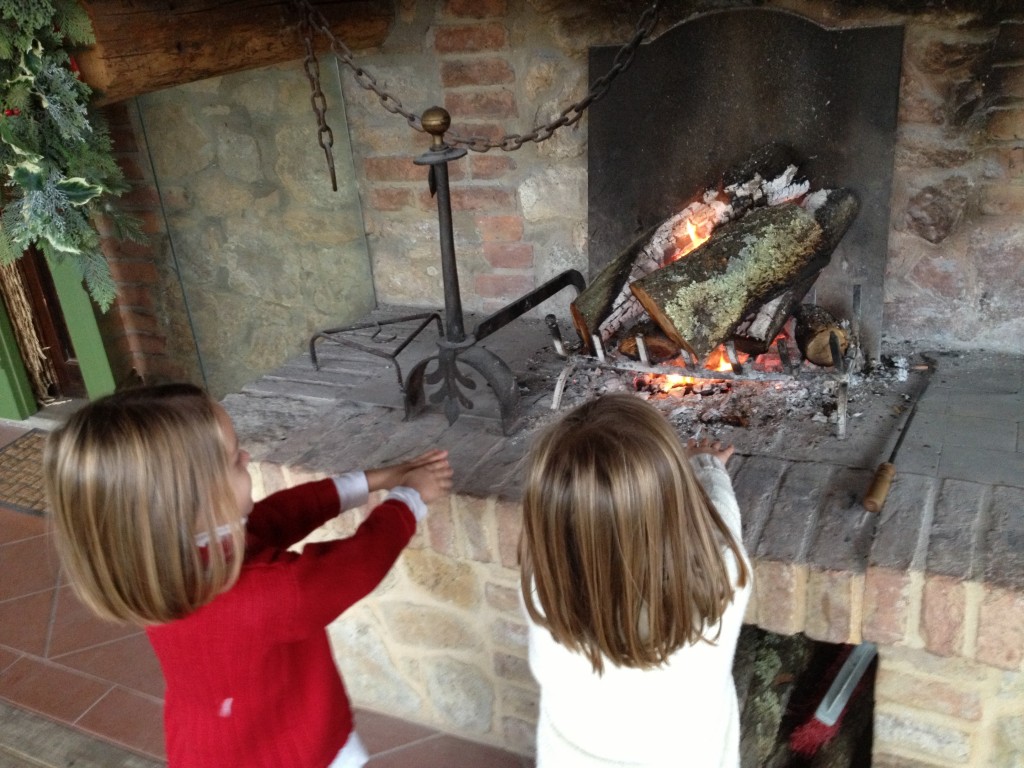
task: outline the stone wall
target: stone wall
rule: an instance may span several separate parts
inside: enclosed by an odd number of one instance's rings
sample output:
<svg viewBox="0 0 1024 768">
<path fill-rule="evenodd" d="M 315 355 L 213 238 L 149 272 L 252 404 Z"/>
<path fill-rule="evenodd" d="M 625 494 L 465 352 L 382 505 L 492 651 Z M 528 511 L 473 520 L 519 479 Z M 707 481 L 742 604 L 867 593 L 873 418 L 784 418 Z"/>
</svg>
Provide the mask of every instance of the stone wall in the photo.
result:
<svg viewBox="0 0 1024 768">
<path fill-rule="evenodd" d="M 906 31 L 884 324 L 891 339 L 911 338 L 936 347 L 960 348 L 978 345 L 1009 352 L 1018 349 L 1024 314 L 1024 243 L 1018 221 L 1024 206 L 1024 90 L 1024 14 L 1002 10 L 999 3 L 974 4 L 978 11 L 955 10 L 972 4 L 946 2 L 941 9 L 903 11 L 936 4 L 907 2 L 854 3 L 795 0 L 758 3 L 741 1 L 665 4 L 659 30 L 701 11 L 756 6 L 790 10 L 826 25 L 904 24 Z M 437 103 L 452 112 L 454 133 L 495 138 L 543 125 L 587 92 L 587 47 L 628 41 L 642 6 L 631 2 L 584 4 L 570 0 L 449 0 L 400 3 L 399 21 L 380 50 L 357 57 L 383 87 L 415 112 Z M 464 305 L 471 310 L 491 311 L 569 266 L 586 271 L 586 117 L 578 125 L 557 131 L 552 139 L 511 152 L 474 153 L 452 164 L 454 225 Z M 429 145 L 427 139 L 381 108 L 375 95 L 359 87 L 346 70 L 343 83 L 378 295 L 383 303 L 424 305 L 441 302 L 435 203 L 427 196 L 423 171 L 410 162 Z M 566 301 L 556 299 L 550 310 L 563 315 Z"/>
<path fill-rule="evenodd" d="M 836 643 L 876 642 L 881 656 L 875 694 L 873 765 L 883 768 L 952 768 L 960 766 L 1015 768 L 1024 752 L 1024 598 L 1014 556 L 992 567 L 993 552 L 971 546 L 968 540 L 978 526 L 961 502 L 991 494 L 993 519 L 1013 521 L 1011 511 L 1024 502 L 1023 490 L 905 475 L 886 502 L 886 525 L 880 525 L 865 547 L 854 545 L 864 511 L 844 493 L 822 498 L 819 486 L 829 466 L 736 455 L 729 464 L 744 515 L 745 544 L 755 564 L 754 590 L 745 622 L 783 635 L 802 633 L 815 640 Z M 527 665 L 526 625 L 518 599 L 517 545 L 522 516 L 517 501 L 459 494 L 432 507 L 425 523 L 382 586 L 330 626 L 338 664 L 357 704 L 525 754 L 533 751 L 538 692 Z M 324 475 L 266 461 L 252 465 L 256 496 Z M 312 538 L 350 535 L 367 511 L 335 520 Z M 831 468 L 853 475 L 854 483 L 836 482 L 839 487 L 866 487 L 870 472 Z M 995 524 L 989 536 L 995 540 L 1014 533 Z M 920 541 L 927 541 L 928 555 L 921 556 Z M 951 525 L 952 516 L 966 517 L 962 524 Z M 807 511 L 822 504 L 819 516 Z"/>
<path fill-rule="evenodd" d="M 125 206 L 145 213 L 152 261 L 138 247 L 108 243 L 122 287 L 108 335 L 118 371 L 205 378 L 218 395 L 237 389 L 299 349 L 313 330 L 353 321 L 374 303 L 437 307 L 443 305 L 436 202 L 429 196 L 425 169 L 412 163 L 430 142 L 356 83 L 351 71 L 324 56 L 322 67 L 341 192 L 330 193 L 301 62 L 230 76 L 150 95 L 114 111 L 121 127 L 114 135 L 134 188 Z M 1024 327 L 1024 236 L 1018 224 L 1024 200 L 1024 15 L 1002 3 L 932 3 L 894 0 L 869 4 L 831 0 L 711 0 L 665 4 L 657 32 L 704 11 L 756 6 L 796 12 L 824 25 L 902 24 L 906 28 L 883 325 L 890 339 L 912 338 L 931 347 L 1017 350 Z M 355 56 L 382 87 L 415 113 L 438 103 L 452 112 L 454 133 L 495 139 L 541 126 L 588 92 L 587 49 L 626 42 L 640 16 L 637 3 L 617 0 L 591 5 L 572 0 L 404 0 L 384 46 Z M 451 165 L 455 242 L 464 308 L 490 312 L 568 267 L 587 272 L 587 116 L 541 143 L 526 142 L 518 151 L 473 152 Z M 534 313 L 567 313 L 565 297 L 555 297 Z"/>
<path fill-rule="evenodd" d="M 304 348 L 315 331 L 356 321 L 375 305 L 358 195 L 354 184 L 337 69 L 325 65 L 321 75 L 333 130 L 338 192 L 332 191 L 324 152 L 317 143 L 317 125 L 310 103 L 310 90 L 300 61 L 292 64 L 221 77 L 148 95 L 137 100 L 137 135 L 146 141 L 148 167 L 141 172 L 138 187 L 158 201 L 148 269 L 158 274 L 145 285 L 123 278 L 116 311 L 132 313 L 138 304 L 173 301 L 173 306 L 156 317 L 167 338 L 216 397 L 234 391 Z M 145 316 L 128 317 L 129 327 L 150 321 Z M 146 190 L 146 172 L 151 173 L 152 186 Z"/>
</svg>

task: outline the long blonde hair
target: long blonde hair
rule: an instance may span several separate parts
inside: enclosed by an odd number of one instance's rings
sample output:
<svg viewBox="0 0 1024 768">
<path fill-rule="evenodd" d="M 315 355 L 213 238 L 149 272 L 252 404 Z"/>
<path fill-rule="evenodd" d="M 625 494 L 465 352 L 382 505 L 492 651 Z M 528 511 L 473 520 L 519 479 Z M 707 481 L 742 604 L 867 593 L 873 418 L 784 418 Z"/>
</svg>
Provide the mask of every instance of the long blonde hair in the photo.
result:
<svg viewBox="0 0 1024 768">
<path fill-rule="evenodd" d="M 733 550 L 737 559 L 739 587 L 749 577 L 743 552 L 695 477 L 685 450 L 673 428 L 656 408 L 630 394 L 603 395 L 571 412 L 539 436 L 528 458 L 523 502 L 524 522 L 520 544 L 521 578 L 526 607 L 532 619 L 549 630 L 557 642 L 584 654 L 600 674 L 604 658 L 621 667 L 647 668 L 658 666 L 680 647 L 703 640 L 713 642 L 707 631 L 718 624 L 734 592 L 722 547 Z"/>
<path fill-rule="evenodd" d="M 143 625 L 170 621 L 190 614 L 232 584 L 239 574 L 244 544 L 244 531 L 238 504 L 230 486 L 229 457 L 213 402 L 204 391 L 187 383 L 138 388 L 114 394 L 90 403 L 48 436 L 43 458 L 47 499 L 56 524 L 58 551 L 73 586 L 84 603 L 104 618 Z M 197 537 L 204 537 L 221 545 L 197 546 Z M 218 526 L 227 526 L 230 534 L 218 536 Z"/>
</svg>

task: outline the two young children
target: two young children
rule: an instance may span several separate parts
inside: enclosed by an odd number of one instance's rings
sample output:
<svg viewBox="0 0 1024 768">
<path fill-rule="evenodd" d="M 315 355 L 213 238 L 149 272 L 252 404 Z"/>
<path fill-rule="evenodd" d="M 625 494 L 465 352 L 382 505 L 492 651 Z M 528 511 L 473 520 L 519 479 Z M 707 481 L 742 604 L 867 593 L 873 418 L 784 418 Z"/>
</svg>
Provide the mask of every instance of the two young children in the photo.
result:
<svg viewBox="0 0 1024 768">
<path fill-rule="evenodd" d="M 368 756 L 353 727 L 350 705 L 331 653 L 325 627 L 383 580 L 432 502 L 450 492 L 453 474 L 445 452 L 434 450 L 401 464 L 296 486 L 252 504 L 247 452 L 240 448 L 229 416 L 206 393 L 190 385 L 166 385 L 117 393 L 89 404 L 50 436 L 44 456 L 47 490 L 64 567 L 82 600 L 101 616 L 144 626 L 166 676 L 165 723 L 169 766 L 339 768 L 364 765 Z M 740 540 L 739 512 L 724 465 L 733 449 L 694 441 L 685 448 L 658 410 L 632 396 L 612 394 L 578 408 L 540 436 L 530 456 L 523 502 L 522 586 L 530 623 L 530 665 L 541 687 L 537 768 L 599 766 L 738 765 L 738 717 L 730 667 L 749 589 L 749 570 Z M 288 549 L 333 516 L 366 503 L 370 491 L 391 490 L 350 538 L 306 544 L 300 554 Z"/>
</svg>

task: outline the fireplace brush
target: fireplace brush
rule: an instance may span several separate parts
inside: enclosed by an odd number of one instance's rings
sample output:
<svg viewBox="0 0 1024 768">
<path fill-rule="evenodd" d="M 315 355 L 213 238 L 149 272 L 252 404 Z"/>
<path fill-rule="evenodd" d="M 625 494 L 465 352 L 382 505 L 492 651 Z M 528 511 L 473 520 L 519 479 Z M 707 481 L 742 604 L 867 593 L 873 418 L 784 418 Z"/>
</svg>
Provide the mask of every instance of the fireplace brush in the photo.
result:
<svg viewBox="0 0 1024 768">
<path fill-rule="evenodd" d="M 902 424 L 895 444 L 887 461 L 880 464 L 876 470 L 868 490 L 863 500 L 863 505 L 868 512 L 875 513 L 880 512 L 886 500 L 895 475 L 895 461 L 920 402 L 930 382 L 931 376 L 935 369 L 934 363 L 929 358 L 925 357 L 926 362 L 925 366 L 926 370 L 924 381 L 917 395 Z"/>
</svg>

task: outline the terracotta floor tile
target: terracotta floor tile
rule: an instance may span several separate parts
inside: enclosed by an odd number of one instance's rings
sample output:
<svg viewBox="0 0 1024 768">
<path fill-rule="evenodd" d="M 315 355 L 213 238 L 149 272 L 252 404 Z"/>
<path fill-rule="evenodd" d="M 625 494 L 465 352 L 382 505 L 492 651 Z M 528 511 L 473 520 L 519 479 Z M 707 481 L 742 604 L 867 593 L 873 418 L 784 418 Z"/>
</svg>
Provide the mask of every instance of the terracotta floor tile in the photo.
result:
<svg viewBox="0 0 1024 768">
<path fill-rule="evenodd" d="M 44 517 L 24 512 L 13 510 L 0 506 L 0 544 L 5 544 L 42 535 L 46 533 L 48 529 L 47 521 Z"/>
<path fill-rule="evenodd" d="M 0 643 L 12 649 L 41 657 L 45 655 L 46 642 L 55 590 L 51 589 L 27 596 L 0 602 Z"/>
<path fill-rule="evenodd" d="M 86 649 L 121 638 L 144 634 L 136 627 L 102 620 L 81 603 L 70 586 L 63 586 L 56 593 L 56 605 L 46 653 L 51 658 Z"/>
<path fill-rule="evenodd" d="M 3 575 L 0 585 L 0 600 L 18 597 L 53 588 L 57 583 L 59 576 L 59 563 L 49 535 L 44 535 L 0 545 L 0 571 Z"/>
<path fill-rule="evenodd" d="M 20 658 L 21 658 L 22 654 L 7 648 L 0 648 L 0 673 L 4 672 L 7 669 Z"/>
<path fill-rule="evenodd" d="M 76 725 L 101 737 L 158 759 L 165 759 L 162 717 L 162 701 L 116 687 L 111 690 L 77 721 Z"/>
<path fill-rule="evenodd" d="M 379 753 L 412 743 L 434 735 L 437 732 L 427 727 L 368 710 L 360 710 L 355 713 L 356 726 L 360 737 L 371 754 Z"/>
<path fill-rule="evenodd" d="M 439 735 L 408 747 L 395 750 L 371 758 L 366 768 L 484 768 L 529 768 L 533 763 L 526 758 L 492 747 L 486 746 L 444 735 Z"/>
<path fill-rule="evenodd" d="M 110 684 L 28 657 L 23 657 L 0 674 L 0 697 L 15 704 L 71 724 L 80 717 L 110 689 Z"/>
<path fill-rule="evenodd" d="M 160 667 L 152 648 L 144 634 L 138 634 L 86 649 L 59 656 L 50 656 L 53 662 L 88 674 L 138 692 L 162 699 L 164 692 L 164 683 Z"/>
</svg>

